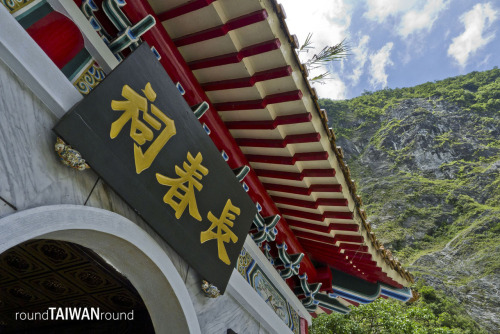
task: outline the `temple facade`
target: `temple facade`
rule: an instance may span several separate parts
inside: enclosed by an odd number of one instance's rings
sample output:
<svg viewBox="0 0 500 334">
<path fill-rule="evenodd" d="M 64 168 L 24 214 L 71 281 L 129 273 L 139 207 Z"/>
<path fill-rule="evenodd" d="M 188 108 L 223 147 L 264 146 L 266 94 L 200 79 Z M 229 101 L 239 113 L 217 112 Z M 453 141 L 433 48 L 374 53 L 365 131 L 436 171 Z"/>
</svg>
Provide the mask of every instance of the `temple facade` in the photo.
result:
<svg viewBox="0 0 500 334">
<path fill-rule="evenodd" d="M 333 312 L 348 313 L 351 307 L 381 298 L 411 300 L 413 278 L 377 239 L 369 224 L 340 147 L 335 146 L 335 136 L 309 82 L 307 68 L 299 61 L 297 38 L 289 32 L 283 7 L 273 0 L 0 0 L 0 277 L 0 331 L 7 333 L 108 333 L 114 330 L 131 333 L 307 333 L 313 316 Z"/>
</svg>

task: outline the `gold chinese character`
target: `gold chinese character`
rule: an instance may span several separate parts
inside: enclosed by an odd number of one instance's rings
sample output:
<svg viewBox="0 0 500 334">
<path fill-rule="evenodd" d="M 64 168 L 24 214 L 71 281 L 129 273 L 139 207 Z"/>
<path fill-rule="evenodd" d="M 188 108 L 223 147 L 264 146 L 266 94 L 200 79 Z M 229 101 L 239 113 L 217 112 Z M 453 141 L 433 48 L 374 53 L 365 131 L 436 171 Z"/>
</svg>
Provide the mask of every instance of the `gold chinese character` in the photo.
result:
<svg viewBox="0 0 500 334">
<path fill-rule="evenodd" d="M 117 101 L 112 99 L 111 108 L 116 111 L 123 111 L 122 115 L 111 125 L 110 136 L 112 139 L 116 138 L 121 131 L 125 124 L 131 121 L 130 136 L 135 142 L 134 147 L 134 155 L 136 170 L 137 174 L 150 167 L 153 161 L 170 138 L 176 134 L 176 128 L 173 120 L 169 118 L 153 104 L 151 106 L 151 113 L 158 118 L 156 120 L 148 111 L 148 100 L 153 103 L 157 96 L 150 83 L 148 82 L 142 91 L 147 99 L 137 93 L 128 85 L 124 85 L 122 89 L 122 96 L 127 100 Z M 148 126 L 160 131 L 161 125 L 160 121 L 166 126 L 145 152 L 139 147 L 152 140 L 154 136 L 152 131 Z M 139 120 L 140 110 L 142 113 L 143 121 Z"/>
<path fill-rule="evenodd" d="M 202 159 L 201 153 L 198 153 L 194 159 L 189 151 L 186 157 L 191 165 L 186 162 L 183 163 L 184 170 L 176 165 L 175 170 L 179 178 L 175 179 L 170 178 L 157 173 L 156 176 L 159 183 L 163 185 L 172 186 L 163 199 L 165 203 L 170 205 L 175 211 L 176 218 L 179 219 L 188 205 L 189 205 L 189 212 L 191 216 L 199 221 L 202 220 L 198 210 L 194 190 L 195 187 L 199 192 L 204 187 L 200 182 L 203 176 L 208 174 L 208 169 L 201 165 Z M 179 201 L 174 201 L 176 197 Z"/>
<path fill-rule="evenodd" d="M 208 214 L 208 219 L 213 223 L 207 231 L 201 232 L 200 239 L 202 243 L 213 239 L 217 239 L 218 251 L 219 259 L 228 265 L 230 265 L 230 261 L 224 245 L 231 240 L 234 244 L 238 241 L 238 237 L 229 228 L 234 226 L 233 220 L 237 217 L 234 215 L 240 215 L 240 209 L 232 204 L 230 199 L 228 199 L 221 215 L 220 218 L 216 218 L 210 211 Z M 212 231 L 217 227 L 217 232 Z"/>
</svg>

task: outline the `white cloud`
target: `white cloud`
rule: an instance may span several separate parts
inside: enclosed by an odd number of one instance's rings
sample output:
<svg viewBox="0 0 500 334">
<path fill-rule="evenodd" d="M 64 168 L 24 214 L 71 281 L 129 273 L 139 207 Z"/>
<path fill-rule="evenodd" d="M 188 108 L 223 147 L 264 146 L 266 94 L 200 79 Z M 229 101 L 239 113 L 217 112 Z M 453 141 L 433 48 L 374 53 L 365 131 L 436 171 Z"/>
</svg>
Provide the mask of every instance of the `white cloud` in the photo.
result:
<svg viewBox="0 0 500 334">
<path fill-rule="evenodd" d="M 352 74 L 347 77 L 351 80 L 351 84 L 354 86 L 358 84 L 360 78 L 363 73 L 365 64 L 368 59 L 368 43 L 370 38 L 367 34 L 361 37 L 358 45 L 351 50 L 351 55 L 348 59 L 348 61 L 353 60 L 355 65 Z"/>
<path fill-rule="evenodd" d="M 308 33 L 313 33 L 313 45 L 319 50 L 328 45 L 336 44 L 346 38 L 351 21 L 351 9 L 346 0 L 309 0 L 306 7 L 303 2 L 295 0 L 281 0 L 287 15 L 286 21 L 291 33 L 297 35 L 301 44 L 305 41 Z"/>
<path fill-rule="evenodd" d="M 324 47 L 335 45 L 348 37 L 348 31 L 351 21 L 352 9 L 347 0 L 309 0 L 306 7 L 303 2 L 295 0 L 281 0 L 286 12 L 287 17 L 286 21 L 291 34 L 296 34 L 301 45 L 309 33 L 313 33 L 312 44 L 314 48 L 307 53 L 302 53 L 300 56 L 303 62 L 310 58 Z M 332 79 L 326 80 L 324 85 L 315 84 L 319 96 L 331 98 L 345 98 L 346 90 L 344 82 L 336 75 L 332 75 Z M 309 78 L 312 78 L 329 70 L 332 72 L 329 68 L 320 68 L 315 70 L 311 71 Z M 341 69 L 342 63 L 338 62 L 333 64 L 333 68 Z"/>
<path fill-rule="evenodd" d="M 374 88 L 385 88 L 387 85 L 387 80 L 388 76 L 386 73 L 386 67 L 394 64 L 390 59 L 391 51 L 393 47 L 393 42 L 388 42 L 379 50 L 375 53 L 370 56 L 370 75 L 371 77 L 370 82 Z"/>
<path fill-rule="evenodd" d="M 379 23 L 383 22 L 390 16 L 395 16 L 412 8 L 419 0 L 368 0 L 367 3 L 368 7 L 368 11 L 363 15 L 366 17 Z"/>
<path fill-rule="evenodd" d="M 367 0 L 367 10 L 364 14 L 365 17 L 379 23 L 385 22 L 389 17 L 393 17 L 395 21 L 400 23 L 395 23 L 397 32 L 401 37 L 406 37 L 412 33 L 420 31 L 430 31 L 440 12 L 447 8 L 450 0 Z"/>
<path fill-rule="evenodd" d="M 347 89 L 345 84 L 336 73 L 333 73 L 330 79 L 325 80 L 324 84 L 318 83 L 313 83 L 313 86 L 316 90 L 320 98 L 328 98 L 336 100 L 341 99 L 346 99 L 347 95 Z"/>
<path fill-rule="evenodd" d="M 442 11 L 448 7 L 449 0 L 428 0 L 421 10 L 415 9 L 409 11 L 404 14 L 401 20 L 398 30 L 398 34 L 402 36 L 402 37 L 406 37 L 412 33 L 423 30 L 427 30 L 429 32 L 440 13 Z"/>
<path fill-rule="evenodd" d="M 495 38 L 495 32 L 485 35 L 487 29 L 491 27 L 493 23 L 497 18 L 498 12 L 492 7 L 491 3 L 485 3 L 483 4 L 476 4 L 470 11 L 465 13 L 460 17 L 460 21 L 464 24 L 465 30 L 462 34 L 454 38 L 448 49 L 448 55 L 454 58 L 461 67 L 465 67 L 470 56 L 474 54 L 476 51 L 490 42 Z"/>
</svg>

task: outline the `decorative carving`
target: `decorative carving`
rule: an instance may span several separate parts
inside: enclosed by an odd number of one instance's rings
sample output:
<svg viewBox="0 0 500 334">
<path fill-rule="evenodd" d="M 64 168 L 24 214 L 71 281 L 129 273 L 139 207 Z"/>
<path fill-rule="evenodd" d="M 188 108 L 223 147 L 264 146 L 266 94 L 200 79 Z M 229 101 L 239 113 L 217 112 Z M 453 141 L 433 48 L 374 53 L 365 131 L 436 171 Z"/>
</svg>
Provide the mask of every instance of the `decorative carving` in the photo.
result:
<svg viewBox="0 0 500 334">
<path fill-rule="evenodd" d="M 0 4 L 3 4 L 9 11 L 12 14 L 24 7 L 33 2 L 35 0 L 0 0 Z"/>
<path fill-rule="evenodd" d="M 299 274 L 300 263 L 304 257 L 304 253 L 299 253 L 290 255 L 287 251 L 288 247 L 284 241 L 282 244 L 277 244 L 276 246 L 280 257 L 274 260 L 274 265 L 279 268 L 283 268 L 280 270 L 278 270 L 280 274 L 283 279 L 287 279 L 295 275 Z"/>
<path fill-rule="evenodd" d="M 261 246 L 264 241 L 274 241 L 278 232 L 277 228 L 275 227 L 281 218 L 281 215 L 276 215 L 263 218 L 260 213 L 256 213 L 255 218 L 254 216 L 253 222 L 257 229 L 252 235 L 254 241 L 257 245 Z"/>
<path fill-rule="evenodd" d="M 206 296 L 210 298 L 216 298 L 220 296 L 220 292 L 218 288 L 205 280 L 203 280 L 202 283 L 201 287 Z"/>
<path fill-rule="evenodd" d="M 266 257 L 271 264 L 272 265 L 274 266 L 275 264 L 275 262 L 273 257 L 271 253 L 271 247 L 268 242 L 263 245 L 263 250 Z"/>
<path fill-rule="evenodd" d="M 297 287 L 294 292 L 299 298 L 306 309 L 311 313 L 315 312 L 319 303 L 314 297 L 319 293 L 322 283 L 318 283 L 310 284 L 308 282 L 308 277 L 306 273 L 302 274 L 304 275 L 299 275 L 300 283 L 300 287 Z"/>
<path fill-rule="evenodd" d="M 60 158 L 62 163 L 67 166 L 78 170 L 83 171 L 91 167 L 85 162 L 80 153 L 72 148 L 64 142 L 61 138 L 57 138 L 55 146 L 55 150 L 58 154 Z"/>
<path fill-rule="evenodd" d="M 9 332 L 39 332 L 39 321 L 15 321 L 14 316 L 15 312 L 22 309 L 30 312 L 43 312 L 52 306 L 86 308 L 97 307 L 104 312 L 117 312 L 134 310 L 136 319 L 126 322 L 123 329 L 117 322 L 113 326 L 113 331 L 123 333 L 155 333 L 150 325 L 144 326 L 150 322 L 148 313 L 141 298 L 130 282 L 112 267 L 90 250 L 78 245 L 55 240 L 35 239 L 16 246 L 0 255 L 0 334 L 8 328 Z M 99 328 L 102 332 L 111 332 L 101 324 Z M 84 332 L 97 332 L 92 328 L 85 328 Z M 94 287 L 87 286 L 88 282 L 98 285 Z M 83 332 L 75 329 L 74 332 Z"/>
<path fill-rule="evenodd" d="M 92 287 L 96 287 L 102 284 L 104 282 L 103 281 L 99 276 L 92 272 L 88 271 L 85 271 L 78 274 L 78 278 L 83 282 Z"/>
<path fill-rule="evenodd" d="M 101 67 L 96 63 L 92 58 L 90 63 L 84 71 L 73 82 L 73 84 L 82 95 L 86 95 L 90 93 L 90 91 L 94 88 L 105 78 L 105 74 Z"/>
<path fill-rule="evenodd" d="M 243 277 L 270 307 L 295 334 L 300 334 L 300 318 L 298 314 L 291 306 L 262 270 L 258 264 L 243 247 L 238 260 L 238 271 Z M 266 242 L 265 246 L 269 246 Z"/>
<path fill-rule="evenodd" d="M 52 292 L 57 294 L 61 294 L 67 291 L 67 289 L 62 283 L 57 280 L 53 279 L 50 279 L 43 281 L 41 284 L 44 288 Z"/>
<path fill-rule="evenodd" d="M 9 290 L 9 293 L 14 297 L 18 299 L 20 299 L 24 301 L 29 301 L 34 297 L 30 294 L 24 289 L 20 287 L 14 287 Z"/>
<path fill-rule="evenodd" d="M 12 253 L 11 253 L 6 256 L 6 260 L 7 264 L 17 271 L 21 271 L 21 272 L 25 271 L 30 268 L 30 266 L 28 262 Z"/>
<path fill-rule="evenodd" d="M 133 306 L 134 306 L 134 301 L 130 298 L 126 296 L 120 295 L 115 295 L 110 298 L 113 303 L 119 306 L 123 307 L 130 308 Z"/>
<path fill-rule="evenodd" d="M 65 260 L 68 256 L 67 252 L 61 248 L 54 245 L 48 244 L 46 244 L 41 247 L 41 252 L 42 250 L 43 254 L 52 259 L 56 261 L 61 261 Z"/>
<path fill-rule="evenodd" d="M 244 277 L 246 277 L 246 272 L 248 267 L 252 265 L 254 261 L 250 254 L 246 252 L 247 251 L 243 248 L 238 258 L 236 267 L 239 273 Z"/>
</svg>

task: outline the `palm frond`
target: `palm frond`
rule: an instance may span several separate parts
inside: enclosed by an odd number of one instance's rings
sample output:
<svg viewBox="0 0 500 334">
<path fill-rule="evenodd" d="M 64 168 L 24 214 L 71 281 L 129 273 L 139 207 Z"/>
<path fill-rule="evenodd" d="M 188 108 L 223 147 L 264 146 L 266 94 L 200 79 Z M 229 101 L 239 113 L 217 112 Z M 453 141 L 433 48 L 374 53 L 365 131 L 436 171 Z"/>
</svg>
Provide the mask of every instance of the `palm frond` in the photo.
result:
<svg viewBox="0 0 500 334">
<path fill-rule="evenodd" d="M 350 53 L 350 48 L 344 39 L 339 43 L 332 46 L 325 46 L 321 51 L 314 55 L 304 63 L 308 71 L 320 68 L 327 65 L 329 62 L 334 61 L 341 60 L 347 57 Z M 303 45 L 300 47 L 298 52 L 304 52 L 308 53 L 310 50 L 314 49 L 312 39 L 313 34 L 309 33 Z M 325 84 L 325 80 L 333 79 L 328 77 L 330 74 L 329 70 L 316 76 L 309 80 L 315 83 Z"/>
<path fill-rule="evenodd" d="M 306 62 L 306 66 L 310 67 L 312 69 L 326 64 L 332 61 L 340 60 L 348 56 L 350 49 L 344 39 L 339 43 L 335 45 L 331 46 L 326 46 L 318 53 L 314 55 Z"/>
<path fill-rule="evenodd" d="M 315 82 L 324 83 L 325 78 L 326 79 L 331 79 L 327 77 L 331 74 L 327 71 L 314 77 L 308 80 L 312 81 L 310 82 Z"/>
<path fill-rule="evenodd" d="M 298 52 L 307 52 L 311 49 L 313 49 L 312 42 L 312 38 L 313 34 L 312 33 L 308 33 L 308 34 L 305 41 L 300 47 Z"/>
</svg>

